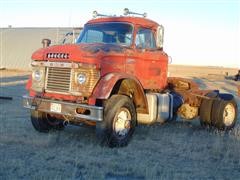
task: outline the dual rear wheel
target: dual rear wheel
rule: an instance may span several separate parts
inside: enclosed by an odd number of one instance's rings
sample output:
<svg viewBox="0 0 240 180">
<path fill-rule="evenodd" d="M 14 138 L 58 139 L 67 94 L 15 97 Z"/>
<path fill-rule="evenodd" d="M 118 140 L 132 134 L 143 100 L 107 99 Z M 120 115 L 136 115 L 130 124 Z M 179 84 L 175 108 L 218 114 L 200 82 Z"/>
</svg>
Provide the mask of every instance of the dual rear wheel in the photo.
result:
<svg viewBox="0 0 240 180">
<path fill-rule="evenodd" d="M 200 108 L 200 122 L 202 126 L 216 127 L 217 129 L 222 130 L 230 130 L 234 127 L 237 120 L 237 116 L 238 112 L 236 101 L 235 102 L 234 98 L 228 99 L 221 99 L 223 98 L 216 99 L 211 98 L 207 99 L 203 99 Z"/>
</svg>

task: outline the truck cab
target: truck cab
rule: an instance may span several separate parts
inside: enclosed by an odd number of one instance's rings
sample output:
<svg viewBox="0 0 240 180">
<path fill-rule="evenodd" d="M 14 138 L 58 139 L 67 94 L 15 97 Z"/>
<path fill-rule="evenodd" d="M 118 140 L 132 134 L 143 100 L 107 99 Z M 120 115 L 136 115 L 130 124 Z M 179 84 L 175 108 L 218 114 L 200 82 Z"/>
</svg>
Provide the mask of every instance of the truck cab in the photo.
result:
<svg viewBox="0 0 240 180">
<path fill-rule="evenodd" d="M 97 51 L 100 47 L 106 54 L 102 60 L 101 71 L 101 75 L 105 75 L 111 72 L 119 72 L 131 75 L 137 78 L 141 83 L 144 89 L 162 89 L 166 86 L 167 80 L 167 74 L 166 76 L 168 61 L 168 55 L 163 51 L 162 44 L 156 42 L 156 38 L 163 38 L 163 33 L 158 33 L 163 31 L 163 27 L 152 21 L 145 18 L 135 17 L 105 17 L 96 19 L 90 21 L 84 26 L 84 30 L 77 42 L 76 43 L 89 45 L 89 48 Z M 162 31 L 158 31 L 161 27 Z"/>
</svg>

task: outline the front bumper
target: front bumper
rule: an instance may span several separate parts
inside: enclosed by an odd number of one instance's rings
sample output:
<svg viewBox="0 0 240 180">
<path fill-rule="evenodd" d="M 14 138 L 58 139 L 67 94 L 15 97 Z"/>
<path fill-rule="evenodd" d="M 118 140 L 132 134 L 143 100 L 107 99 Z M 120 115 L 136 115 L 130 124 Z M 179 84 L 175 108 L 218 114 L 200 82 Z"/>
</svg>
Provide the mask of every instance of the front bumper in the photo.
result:
<svg viewBox="0 0 240 180">
<path fill-rule="evenodd" d="M 75 118 L 83 119 L 93 121 L 102 121 L 103 119 L 103 107 L 92 106 L 83 104 L 64 102 L 65 101 L 60 101 L 47 99 L 32 97 L 26 95 L 24 96 L 23 97 L 23 106 L 26 108 L 43 112 L 56 114 L 63 115 Z M 81 109 L 85 112 L 88 112 L 86 113 L 77 113 L 77 109 Z M 58 107 L 56 108 L 52 108 L 53 105 Z"/>
</svg>

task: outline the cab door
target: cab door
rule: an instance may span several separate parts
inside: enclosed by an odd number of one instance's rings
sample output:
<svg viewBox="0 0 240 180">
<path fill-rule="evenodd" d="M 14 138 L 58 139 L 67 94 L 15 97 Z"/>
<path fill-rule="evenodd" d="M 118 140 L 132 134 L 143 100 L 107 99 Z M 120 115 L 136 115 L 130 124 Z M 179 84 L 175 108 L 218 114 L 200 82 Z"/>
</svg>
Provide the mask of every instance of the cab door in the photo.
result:
<svg viewBox="0 0 240 180">
<path fill-rule="evenodd" d="M 162 89 L 166 86 L 167 74 L 167 61 L 168 63 L 167 57 L 163 51 L 162 50 L 158 50 L 156 46 L 156 42 L 154 34 L 154 30 L 153 32 L 152 29 L 144 28 L 139 28 L 137 31 L 135 41 L 135 52 L 131 54 L 127 54 L 126 61 L 126 72 L 135 76 L 139 79 L 145 90 L 146 89 Z"/>
</svg>

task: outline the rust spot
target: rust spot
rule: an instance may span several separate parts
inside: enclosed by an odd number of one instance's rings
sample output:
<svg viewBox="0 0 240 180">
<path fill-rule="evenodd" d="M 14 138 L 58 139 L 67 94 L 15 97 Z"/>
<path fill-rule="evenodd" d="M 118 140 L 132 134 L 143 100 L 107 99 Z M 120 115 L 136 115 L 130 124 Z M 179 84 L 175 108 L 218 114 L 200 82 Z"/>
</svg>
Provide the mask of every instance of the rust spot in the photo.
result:
<svg viewBox="0 0 240 180">
<path fill-rule="evenodd" d="M 150 75 L 152 76 L 156 76 L 161 74 L 161 69 L 157 67 L 150 67 L 149 70 Z"/>
<path fill-rule="evenodd" d="M 147 80 L 147 85 L 150 86 L 154 86 L 156 83 L 156 81 L 151 79 Z"/>
<path fill-rule="evenodd" d="M 142 113 L 148 113 L 148 109 L 146 99 L 144 98 L 142 90 L 138 86 L 133 80 L 126 79 L 121 82 L 121 83 L 117 93 L 120 94 L 126 95 L 132 98 L 134 103 L 136 107 L 137 112 Z"/>
<path fill-rule="evenodd" d="M 185 103 L 187 103 L 191 106 L 198 107 L 200 107 L 201 101 L 203 97 L 214 91 L 212 90 L 203 90 L 199 89 L 199 87 L 197 83 L 189 79 L 173 77 L 169 77 L 168 80 L 168 88 L 180 94 L 183 98 Z"/>
<path fill-rule="evenodd" d="M 198 116 L 198 107 L 193 107 L 188 104 L 183 104 L 178 110 L 178 115 L 179 113 L 181 117 L 185 119 L 191 120 L 196 117 Z"/>
<path fill-rule="evenodd" d="M 76 113 L 80 114 L 89 115 L 90 115 L 90 111 L 88 109 L 84 108 L 77 108 L 76 111 Z"/>
</svg>

